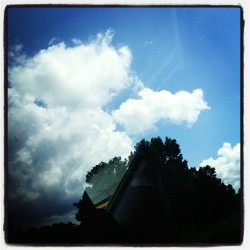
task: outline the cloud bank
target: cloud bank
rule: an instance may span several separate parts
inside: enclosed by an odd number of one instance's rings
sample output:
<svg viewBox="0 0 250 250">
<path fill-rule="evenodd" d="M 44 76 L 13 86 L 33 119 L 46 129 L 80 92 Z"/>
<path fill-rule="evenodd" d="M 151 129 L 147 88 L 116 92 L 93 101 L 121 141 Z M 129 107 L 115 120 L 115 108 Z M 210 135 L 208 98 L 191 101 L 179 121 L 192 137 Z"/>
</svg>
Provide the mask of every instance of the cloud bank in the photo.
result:
<svg viewBox="0 0 250 250">
<path fill-rule="evenodd" d="M 113 33 L 109 29 L 106 33 L 98 35 L 87 43 L 75 38 L 70 46 L 62 42 L 55 45 L 56 39 L 52 38 L 47 49 L 42 50 L 33 56 L 28 56 L 22 52 L 22 45 L 16 46 L 9 52 L 8 85 L 8 198 L 10 224 L 23 225 L 27 226 L 37 220 L 45 221 L 72 216 L 72 203 L 78 201 L 82 194 L 84 188 L 86 172 L 101 161 L 107 161 L 115 156 L 126 157 L 133 148 L 133 135 L 139 134 L 151 129 L 156 126 L 158 121 L 163 120 L 177 124 L 185 122 L 190 126 L 196 122 L 201 112 L 209 108 L 203 97 L 203 91 L 198 89 L 191 92 L 181 91 L 174 94 L 164 90 L 159 92 L 146 88 L 140 80 L 131 69 L 132 53 L 127 46 L 114 47 L 112 43 Z M 119 108 L 110 112 L 104 110 L 125 88 L 134 94 L 138 93 L 140 99 L 129 99 L 122 103 Z M 118 124 L 123 125 L 124 130 L 118 129 Z M 109 110 L 114 109 L 109 105 Z"/>
<path fill-rule="evenodd" d="M 215 159 L 211 157 L 210 158 L 203 161 L 200 165 L 200 166 L 204 166 L 209 165 L 215 168 L 216 170 L 217 176 L 223 180 L 226 184 L 230 184 L 235 188 L 233 189 L 238 190 L 240 187 L 240 145 L 238 142 L 234 147 L 229 143 L 225 142 L 221 148 L 217 151 L 218 156 L 219 157 Z"/>
<path fill-rule="evenodd" d="M 8 92 L 8 174 L 10 210 L 13 214 L 13 221 L 17 210 L 19 215 L 17 221 L 28 216 L 20 216 L 21 210 L 33 210 L 35 215 L 35 210 L 48 204 L 47 208 L 50 215 L 64 209 L 73 209 L 72 202 L 78 200 L 82 194 L 86 172 L 101 161 L 106 161 L 115 156 L 126 157 L 132 149 L 132 141 L 125 132 L 117 131 L 111 116 L 101 108 L 108 103 L 123 89 L 132 84 L 130 68 L 132 54 L 128 47 L 114 48 L 111 44 L 113 34 L 109 31 L 104 34 L 100 34 L 93 40 L 86 44 L 80 43 L 69 48 L 63 43 L 57 44 L 41 51 L 32 57 L 20 55 L 16 60 L 17 64 L 9 68 L 9 83 L 11 87 Z M 71 204 L 67 207 L 63 204 Z M 32 213 L 28 215 L 32 217 Z"/>
<path fill-rule="evenodd" d="M 118 110 L 113 111 L 112 115 L 115 121 L 123 125 L 126 131 L 130 134 L 135 134 L 142 133 L 154 127 L 156 123 L 162 120 L 168 121 L 175 124 L 179 124 L 186 122 L 188 126 L 192 126 L 197 120 L 202 110 L 210 109 L 203 97 L 203 91 L 199 89 L 194 90 L 192 93 L 184 91 L 180 91 L 175 94 L 173 94 L 165 90 L 160 91 L 156 92 L 148 88 L 143 88 L 138 94 L 140 98 L 138 99 L 129 99 L 125 102 L 121 104 Z"/>
</svg>

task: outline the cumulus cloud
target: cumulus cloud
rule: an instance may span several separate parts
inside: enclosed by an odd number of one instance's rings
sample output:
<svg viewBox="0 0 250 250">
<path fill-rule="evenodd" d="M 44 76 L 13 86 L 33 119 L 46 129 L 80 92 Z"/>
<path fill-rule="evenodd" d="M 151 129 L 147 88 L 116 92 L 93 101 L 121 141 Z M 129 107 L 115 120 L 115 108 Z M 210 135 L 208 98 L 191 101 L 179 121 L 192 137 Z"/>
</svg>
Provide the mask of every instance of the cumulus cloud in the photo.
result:
<svg viewBox="0 0 250 250">
<path fill-rule="evenodd" d="M 108 31 L 104 34 L 100 34 L 94 39 L 84 44 L 75 39 L 74 46 L 68 47 L 63 43 L 55 44 L 31 57 L 22 56 L 22 60 L 16 57 L 16 63 L 9 67 L 9 79 L 11 88 L 8 89 L 8 183 L 10 218 L 15 222 L 27 219 L 32 220 L 55 214 L 65 213 L 73 209 L 72 203 L 80 198 L 83 191 L 85 173 L 101 161 L 106 161 L 115 156 L 126 157 L 132 149 L 132 141 L 125 132 L 117 131 L 116 126 L 111 116 L 103 110 L 104 106 L 122 90 L 132 83 L 132 78 L 130 70 L 132 55 L 128 47 L 115 48 L 112 44 L 112 32 Z M 21 48 L 17 48 L 19 54 Z"/>
<path fill-rule="evenodd" d="M 116 122 L 122 124 L 127 132 L 130 134 L 136 134 L 141 133 L 150 129 L 160 120 L 165 120 L 173 123 L 178 124 L 185 122 L 191 127 L 197 120 L 202 110 L 210 109 L 203 97 L 203 92 L 200 88 L 195 90 L 191 93 L 186 91 L 180 91 L 174 94 L 168 91 L 164 90 L 156 92 L 148 88 L 143 88 L 139 93 L 139 99 L 129 99 L 120 105 L 119 109 L 112 112 L 112 116 Z"/>
<path fill-rule="evenodd" d="M 203 161 L 200 165 L 200 166 L 204 166 L 209 165 L 215 168 L 216 170 L 217 176 L 223 180 L 226 184 L 230 184 L 235 188 L 233 189 L 238 190 L 240 187 L 240 145 L 238 142 L 233 148 L 230 143 L 226 142 L 225 142 L 221 148 L 217 151 L 218 156 L 219 157 L 215 159 L 211 157 L 210 158 Z"/>
<path fill-rule="evenodd" d="M 16 66 L 9 71 L 9 79 L 18 93 L 25 95 L 29 94 L 33 97 L 39 98 L 52 107 L 61 105 L 75 107 L 75 105 L 85 107 L 101 107 L 106 104 L 123 89 L 129 85 L 131 81 L 131 77 L 129 69 L 132 58 L 132 54 L 128 47 L 115 48 L 111 45 L 112 35 L 111 30 L 104 34 L 99 34 L 95 40 L 85 44 L 79 44 L 72 47 L 67 47 L 63 42 L 52 46 L 47 49 L 41 51 L 33 57 L 26 59 L 23 65 Z"/>
</svg>

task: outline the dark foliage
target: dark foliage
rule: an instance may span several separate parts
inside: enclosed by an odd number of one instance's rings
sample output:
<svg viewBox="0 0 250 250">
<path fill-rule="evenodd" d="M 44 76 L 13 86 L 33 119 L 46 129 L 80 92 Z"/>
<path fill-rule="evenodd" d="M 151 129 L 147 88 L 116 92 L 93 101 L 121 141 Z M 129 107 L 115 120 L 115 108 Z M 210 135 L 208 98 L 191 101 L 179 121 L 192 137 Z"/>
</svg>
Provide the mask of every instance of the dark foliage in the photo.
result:
<svg viewBox="0 0 250 250">
<path fill-rule="evenodd" d="M 32 228 L 27 231 L 19 230 L 14 238 L 10 239 L 8 243 L 13 243 L 17 244 L 19 243 L 27 245 L 42 245 L 40 246 L 49 245 L 64 245 L 69 246 L 82 244 L 87 245 L 95 245 L 99 243 L 105 244 L 111 244 L 123 242 L 128 242 L 128 239 L 126 237 L 126 233 L 119 225 L 115 220 L 102 210 L 95 210 L 94 214 L 93 214 L 86 220 L 84 224 L 80 225 L 76 225 L 71 223 L 65 224 L 61 223 L 50 226 L 46 226 L 39 228 Z"/>
<path fill-rule="evenodd" d="M 88 195 L 84 192 L 82 199 L 80 199 L 78 203 L 73 203 L 74 206 L 78 208 L 78 211 L 75 216 L 76 220 L 82 223 L 83 222 L 87 219 L 85 218 L 91 217 L 94 211 L 95 211 L 95 207 L 91 201 Z"/>
<path fill-rule="evenodd" d="M 200 243 L 204 244 L 239 244 L 242 242 L 241 199 L 241 189 L 237 193 L 231 185 L 224 184 L 221 179 L 217 178 L 215 169 L 209 166 L 197 168 L 188 168 L 187 162 L 182 156 L 180 148 L 176 141 L 166 137 L 164 142 L 159 138 L 153 138 L 149 141 L 143 140 L 136 145 L 136 151 L 130 154 L 129 162 L 139 150 L 150 166 L 147 170 L 150 174 L 154 174 L 156 170 L 159 177 L 160 187 L 157 192 L 156 198 L 155 211 L 151 216 L 146 230 L 142 238 L 130 240 L 123 228 L 121 228 L 115 220 L 103 210 L 96 210 L 84 195 L 78 202 L 73 204 L 78 208 L 76 219 L 82 223 L 79 227 L 72 224 L 61 224 L 43 228 L 38 230 L 34 229 L 19 234 L 19 241 L 24 242 L 71 243 L 137 243 L 141 244 L 146 243 L 155 244 L 159 243 L 170 244 L 185 244 L 189 243 L 194 244 Z M 91 182 L 100 169 L 104 169 L 109 164 L 101 162 L 87 175 L 87 182 Z M 121 158 L 115 158 L 110 161 L 121 161 Z"/>
<path fill-rule="evenodd" d="M 164 142 L 159 138 L 153 138 L 150 142 L 143 140 L 136 146 L 148 160 L 152 162 L 152 168 L 158 167 L 160 172 L 159 174 L 161 182 L 161 205 L 159 209 L 161 223 L 156 223 L 154 228 L 155 232 L 149 231 L 145 240 L 146 242 L 189 243 L 212 243 L 217 244 L 234 243 L 236 244 L 241 242 L 240 203 L 240 190 L 237 194 L 232 186 L 224 184 L 221 179 L 217 178 L 215 169 L 209 166 L 197 168 L 188 168 L 187 161 L 183 159 L 179 146 L 176 141 L 168 138 Z"/>
</svg>

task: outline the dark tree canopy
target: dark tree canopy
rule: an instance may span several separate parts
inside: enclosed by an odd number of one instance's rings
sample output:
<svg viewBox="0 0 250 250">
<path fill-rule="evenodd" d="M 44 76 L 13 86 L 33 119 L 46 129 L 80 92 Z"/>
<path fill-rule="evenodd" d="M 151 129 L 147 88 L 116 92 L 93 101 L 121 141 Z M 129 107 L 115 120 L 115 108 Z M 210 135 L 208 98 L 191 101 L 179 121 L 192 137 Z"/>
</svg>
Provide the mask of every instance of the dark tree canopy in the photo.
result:
<svg viewBox="0 0 250 250">
<path fill-rule="evenodd" d="M 149 143 L 149 141 L 145 141 L 145 139 L 141 140 L 140 142 L 136 144 L 135 148 L 138 150 L 142 151 L 143 153 L 151 155 L 151 157 L 163 166 L 166 165 L 175 165 L 180 167 L 187 168 L 187 161 L 183 159 L 179 145 L 176 141 L 175 139 L 171 139 L 167 137 L 166 138 L 164 143 L 161 138 L 157 137 L 158 138 L 152 138 Z"/>
<path fill-rule="evenodd" d="M 158 240 L 161 241 L 163 238 L 170 242 L 217 242 L 222 243 L 227 241 L 232 242 L 240 241 L 240 195 L 236 193 L 232 186 L 224 184 L 221 179 L 217 178 L 215 169 L 209 166 L 197 168 L 188 168 L 187 162 L 182 156 L 179 144 L 173 139 L 166 137 L 164 142 L 159 136 L 148 141 L 144 139 L 135 145 L 135 152 L 131 152 L 128 161 L 129 163 L 138 150 L 150 163 L 152 170 L 158 168 L 160 172 L 161 186 L 161 202 L 163 207 L 162 220 L 165 220 L 164 229 L 164 235 L 159 234 Z M 87 176 L 87 181 L 91 181 L 97 171 L 108 166 L 106 163 L 99 163 Z M 123 168 L 123 170 L 130 165 L 125 162 Z M 112 161 L 118 161 L 115 157 Z M 221 230 L 214 230 L 218 227 Z"/>
<path fill-rule="evenodd" d="M 84 193 L 82 197 L 78 202 L 73 204 L 78 210 L 76 214 L 76 219 L 82 224 L 80 226 L 64 225 L 66 226 L 44 228 L 40 230 L 32 230 L 27 233 L 22 232 L 19 236 L 21 241 L 26 242 L 44 242 L 45 240 L 56 243 L 58 238 L 62 242 L 85 242 L 100 243 L 104 242 L 115 243 L 156 243 L 176 244 L 189 243 L 236 244 L 240 244 L 242 240 L 241 202 L 242 198 L 241 189 L 237 192 L 233 189 L 232 185 L 226 185 L 222 180 L 217 177 L 215 169 L 210 166 L 206 166 L 198 168 L 193 167 L 189 168 L 187 162 L 182 156 L 179 144 L 173 139 L 166 137 L 164 142 L 159 136 L 148 141 L 144 139 L 135 145 L 135 151 L 130 153 L 128 160 L 123 160 L 119 157 L 115 157 L 107 163 L 102 162 L 95 166 L 86 176 L 86 182 L 92 186 L 91 190 L 96 196 L 92 197 L 100 199 L 99 191 L 104 191 L 110 195 L 113 193 L 124 175 L 129 170 L 130 164 L 138 154 L 147 161 L 146 174 L 157 176 L 157 188 L 154 194 L 156 197 L 154 212 L 148 219 L 148 224 L 145 235 L 141 238 L 132 240 L 114 218 L 101 209 L 96 209 L 90 194 Z M 59 235 L 59 231 L 63 238 Z"/>
</svg>

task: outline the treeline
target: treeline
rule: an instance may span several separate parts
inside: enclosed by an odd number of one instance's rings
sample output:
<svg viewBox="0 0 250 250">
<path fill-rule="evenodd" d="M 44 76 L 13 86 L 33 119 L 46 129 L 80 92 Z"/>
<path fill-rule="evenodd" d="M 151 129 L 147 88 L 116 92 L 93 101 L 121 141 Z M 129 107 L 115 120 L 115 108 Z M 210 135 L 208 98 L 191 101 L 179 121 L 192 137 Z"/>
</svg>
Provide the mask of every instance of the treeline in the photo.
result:
<svg viewBox="0 0 250 250">
<path fill-rule="evenodd" d="M 160 235 L 151 241 L 159 239 L 159 241 L 175 243 L 236 243 L 241 241 L 241 191 L 236 192 L 230 184 L 226 185 L 221 179 L 217 177 L 215 169 L 209 166 L 197 168 L 188 168 L 187 161 L 183 159 L 180 148 L 176 141 L 166 137 L 164 143 L 160 137 L 147 141 L 143 140 L 137 145 L 137 149 L 149 159 L 151 159 L 153 167 L 158 166 L 160 173 L 162 188 L 160 196 L 162 213 L 161 219 L 166 221 L 162 224 L 162 230 L 157 231 Z"/>
<path fill-rule="evenodd" d="M 82 204 L 85 204 L 84 197 L 74 204 L 78 209 L 76 219 L 81 223 L 79 226 L 71 224 L 44 228 L 35 230 L 20 234 L 18 241 L 28 243 L 41 242 L 50 243 L 91 243 L 95 244 L 102 243 L 141 244 L 145 243 L 154 244 L 160 243 L 165 244 L 220 244 L 224 245 L 239 244 L 242 242 L 242 197 L 241 190 L 235 191 L 231 185 L 226 185 L 221 179 L 217 177 L 215 169 L 209 166 L 197 168 L 193 167 L 189 169 L 187 161 L 183 157 L 181 153 L 180 147 L 176 141 L 166 137 L 164 142 L 160 137 L 153 138 L 149 141 L 143 140 L 136 144 L 135 151 L 131 153 L 128 160 L 122 160 L 118 156 L 107 163 L 101 162 L 88 173 L 86 179 L 89 184 L 94 184 L 93 187 L 98 185 L 98 173 L 105 173 L 104 177 L 121 179 L 125 172 L 129 170 L 129 163 L 138 152 L 147 160 L 149 166 L 147 170 L 150 175 L 156 174 L 159 183 L 154 211 L 148 220 L 148 227 L 144 236 L 138 240 L 129 238 L 125 231 L 103 210 L 99 210 L 89 215 L 87 220 Z"/>
</svg>

